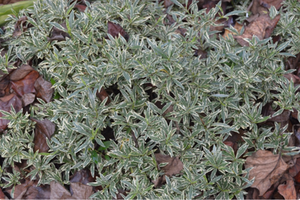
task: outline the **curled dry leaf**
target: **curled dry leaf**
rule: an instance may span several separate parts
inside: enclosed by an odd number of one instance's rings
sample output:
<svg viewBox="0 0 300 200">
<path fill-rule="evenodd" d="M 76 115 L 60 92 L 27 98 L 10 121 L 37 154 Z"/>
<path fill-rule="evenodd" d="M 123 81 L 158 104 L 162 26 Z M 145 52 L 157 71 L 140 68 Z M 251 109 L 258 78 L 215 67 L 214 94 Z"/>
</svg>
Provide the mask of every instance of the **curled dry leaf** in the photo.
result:
<svg viewBox="0 0 300 200">
<path fill-rule="evenodd" d="M 249 174 L 249 178 L 250 180 L 254 178 L 255 178 L 254 182 L 251 187 L 256 188 L 259 190 L 259 195 L 262 196 L 273 184 L 279 180 L 283 173 L 287 170 L 288 166 L 279 155 L 275 155 L 270 151 L 263 150 L 259 150 L 253 154 L 252 155 L 252 156 L 247 157 L 245 164 L 245 168 L 252 168 Z"/>
<path fill-rule="evenodd" d="M 0 98 L 0 110 L 4 110 L 5 111 L 10 112 L 11 108 L 12 105 L 17 113 L 19 111 L 22 109 L 22 100 L 14 94 L 11 94 Z M 6 129 L 9 122 L 9 120 L 0 118 L 0 132 L 1 132 Z M 2 115 L 4 114 L 0 113 L 0 117 L 4 116 Z"/>
<path fill-rule="evenodd" d="M 278 187 L 278 191 L 284 198 L 285 199 L 297 199 L 297 196 L 295 188 L 293 179 L 292 178 L 288 180 L 287 179 L 286 184 L 280 184 Z"/>
<path fill-rule="evenodd" d="M 153 181 L 154 185 L 154 187 L 159 187 L 166 182 L 165 176 L 169 176 L 170 177 L 174 175 L 179 174 L 180 172 L 183 168 L 183 164 L 178 157 L 171 157 L 167 155 L 164 155 L 160 153 L 156 153 L 155 156 L 157 164 L 165 163 L 169 163 L 166 166 L 162 167 L 161 166 L 161 170 L 163 170 L 165 174 L 161 177 L 160 176 L 157 180 Z M 158 166 L 158 169 L 160 169 L 160 167 Z"/>
<path fill-rule="evenodd" d="M 119 34 L 123 36 L 127 42 L 129 40 L 129 36 L 121 26 L 112 22 L 108 21 L 108 34 L 109 34 L 115 38 L 119 36 Z"/>
<path fill-rule="evenodd" d="M 48 103 L 51 99 L 53 95 L 54 91 L 53 87 L 52 89 L 52 84 L 49 82 L 44 80 L 42 76 L 41 76 L 35 81 L 34 86 L 35 90 L 36 88 L 36 97 L 39 98 L 43 99 L 44 101 Z"/>
<path fill-rule="evenodd" d="M 40 153 L 41 152 L 48 152 L 49 148 L 46 142 L 46 138 L 50 139 L 53 134 L 54 134 L 55 130 L 55 124 L 51 122 L 51 121 L 47 119 L 41 120 L 31 119 L 36 122 L 35 132 L 34 141 L 34 151 L 35 153 L 38 149 Z"/>
<path fill-rule="evenodd" d="M 267 15 L 262 15 L 258 17 L 257 18 L 257 19 L 253 21 L 247 26 L 246 26 L 245 30 L 243 34 L 239 36 L 234 36 L 234 37 L 240 45 L 245 46 L 249 46 L 249 44 L 245 39 L 245 38 L 250 39 L 255 35 L 261 40 L 270 37 L 272 33 L 280 18 L 280 15 L 278 15 L 273 19 L 272 19 Z"/>
</svg>

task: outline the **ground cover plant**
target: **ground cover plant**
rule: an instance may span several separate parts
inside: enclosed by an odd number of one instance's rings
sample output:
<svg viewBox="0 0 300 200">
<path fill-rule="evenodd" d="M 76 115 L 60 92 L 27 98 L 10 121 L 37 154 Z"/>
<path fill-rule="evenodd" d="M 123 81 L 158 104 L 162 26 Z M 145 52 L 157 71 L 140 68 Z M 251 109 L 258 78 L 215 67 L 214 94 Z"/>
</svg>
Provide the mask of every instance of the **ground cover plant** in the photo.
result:
<svg viewBox="0 0 300 200">
<path fill-rule="evenodd" d="M 38 198 L 51 199 L 71 198 L 132 199 L 179 199 L 254 199 L 261 198 L 294 199 L 299 198 L 300 168 L 299 148 L 300 142 L 299 107 L 299 63 L 300 59 L 299 20 L 300 3 L 294 0 L 212 1 L 167 0 L 81 1 L 52 0 L 37 0 L 32 7 L 9 16 L 5 25 L 1 30 L 0 46 L 1 54 L 0 106 L 1 110 L 0 128 L 1 180 L 2 197 L 32 199 Z"/>
</svg>

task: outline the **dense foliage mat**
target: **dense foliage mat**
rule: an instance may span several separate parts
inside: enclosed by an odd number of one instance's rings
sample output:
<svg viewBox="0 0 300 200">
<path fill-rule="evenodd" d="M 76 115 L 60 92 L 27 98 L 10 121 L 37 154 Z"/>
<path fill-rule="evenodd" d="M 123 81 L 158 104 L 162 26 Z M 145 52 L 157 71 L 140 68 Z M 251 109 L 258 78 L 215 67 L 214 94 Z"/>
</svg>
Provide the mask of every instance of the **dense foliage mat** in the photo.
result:
<svg viewBox="0 0 300 200">
<path fill-rule="evenodd" d="M 298 66 L 300 41 L 299 2 L 294 0 L 278 1 L 204 1 L 156 0 L 92 1 L 39 0 L 35 2 L 33 7 L 19 12 L 19 16 L 10 16 L 6 25 L 1 31 L 1 51 L 0 64 L 3 74 L 0 82 L 1 134 L 0 143 L 1 165 L 1 188 L 11 196 L 24 198 L 34 191 L 44 198 L 60 198 L 64 197 L 85 198 L 89 196 L 105 199 L 114 198 L 185 199 L 198 198 L 237 199 L 254 198 L 271 193 L 286 198 L 297 196 L 283 187 L 294 187 L 300 167 L 296 167 L 300 142 L 298 121 L 299 99 L 298 89 L 300 83 Z M 62 188 L 69 184 L 70 192 Z"/>
</svg>

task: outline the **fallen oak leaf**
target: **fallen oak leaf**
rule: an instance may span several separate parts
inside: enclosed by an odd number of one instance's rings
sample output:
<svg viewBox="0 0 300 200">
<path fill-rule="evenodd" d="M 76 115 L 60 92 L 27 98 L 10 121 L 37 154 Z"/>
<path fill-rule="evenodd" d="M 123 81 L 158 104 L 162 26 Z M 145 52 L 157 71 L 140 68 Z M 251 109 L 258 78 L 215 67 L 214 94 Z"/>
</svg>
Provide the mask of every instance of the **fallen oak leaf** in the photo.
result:
<svg viewBox="0 0 300 200">
<path fill-rule="evenodd" d="M 294 182 L 292 178 L 291 178 L 286 181 L 286 184 L 280 184 L 278 187 L 278 191 L 284 198 L 285 199 L 297 199 L 297 195 L 296 190 L 294 184 Z"/>
<path fill-rule="evenodd" d="M 259 150 L 247 158 L 246 157 L 245 168 L 249 168 L 253 167 L 249 173 L 249 178 L 250 180 L 254 178 L 255 178 L 254 182 L 251 187 L 253 188 L 257 188 L 259 191 L 259 195 L 262 196 L 274 183 L 278 181 L 285 171 L 287 170 L 288 166 L 283 160 L 280 155 L 275 155 L 270 151 L 263 150 Z"/>
<path fill-rule="evenodd" d="M 121 26 L 110 21 L 108 21 L 108 34 L 109 34 L 115 38 L 119 36 L 119 34 L 123 36 L 127 42 L 129 40 L 129 36 Z"/>
</svg>

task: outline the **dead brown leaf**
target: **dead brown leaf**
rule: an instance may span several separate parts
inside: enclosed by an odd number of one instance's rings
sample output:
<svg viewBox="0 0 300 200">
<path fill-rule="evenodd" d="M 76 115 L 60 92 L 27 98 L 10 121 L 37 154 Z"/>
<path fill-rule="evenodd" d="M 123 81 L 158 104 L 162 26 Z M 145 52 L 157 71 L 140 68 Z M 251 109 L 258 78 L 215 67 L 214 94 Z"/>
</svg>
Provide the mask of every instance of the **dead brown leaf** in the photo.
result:
<svg viewBox="0 0 300 200">
<path fill-rule="evenodd" d="M 24 107 L 33 103 L 35 99 L 35 94 L 29 93 L 25 94 L 22 96 L 23 107 Z"/>
<path fill-rule="evenodd" d="M 285 110 L 280 114 L 276 116 L 273 116 L 273 114 L 279 109 L 277 108 L 274 110 L 272 107 L 272 103 L 267 103 L 264 107 L 263 105 L 262 114 L 264 116 L 270 116 L 270 119 L 269 117 L 268 121 L 282 123 L 287 124 L 291 113 L 291 111 L 287 110 Z"/>
<path fill-rule="evenodd" d="M 72 196 L 71 194 L 65 187 L 58 183 L 54 181 L 53 180 L 50 184 L 51 191 L 50 198 L 51 199 L 88 199 L 93 193 L 92 189 L 93 190 L 91 186 L 85 185 L 81 183 L 71 183 L 71 187 L 73 191 L 73 192 Z"/>
<path fill-rule="evenodd" d="M 27 24 L 27 19 L 29 19 L 25 16 L 21 17 L 20 17 L 16 23 L 14 27 L 15 29 L 13 33 L 13 37 L 17 38 L 18 37 L 24 32 L 26 31 L 29 26 L 29 24 Z"/>
<path fill-rule="evenodd" d="M 72 183 L 74 183 L 79 182 L 83 184 L 87 184 L 87 183 L 95 181 L 95 180 L 91 175 L 90 171 L 87 169 L 83 169 L 79 171 L 78 171 L 73 175 L 71 176 L 70 181 Z"/>
<path fill-rule="evenodd" d="M 93 193 L 93 187 L 88 185 L 83 184 L 79 182 L 77 183 L 71 183 L 70 188 L 71 190 L 72 188 L 72 197 L 75 197 L 77 199 L 88 199 Z"/>
<path fill-rule="evenodd" d="M 34 141 L 34 151 L 35 153 L 38 149 L 40 153 L 41 152 L 48 152 L 49 148 L 46 141 L 46 138 L 50 139 L 53 134 L 54 134 L 55 130 L 55 124 L 51 122 L 51 121 L 47 119 L 41 120 L 31 119 L 36 122 Z"/>
<path fill-rule="evenodd" d="M 284 74 L 284 77 L 291 81 L 296 85 L 300 84 L 300 78 L 297 76 L 293 74 L 289 73 L 290 74 Z"/>
<path fill-rule="evenodd" d="M 26 64 L 27 65 L 23 65 L 19 68 L 10 73 L 9 77 L 11 81 L 17 81 L 22 79 L 32 71 L 34 70 L 31 66 Z"/>
<path fill-rule="evenodd" d="M 278 191 L 284 198 L 285 199 L 297 199 L 297 196 L 295 188 L 293 179 L 292 178 L 288 180 L 287 179 L 286 184 L 280 184 L 278 187 Z"/>
<path fill-rule="evenodd" d="M 14 199 L 35 199 L 36 195 L 37 197 L 38 192 L 34 186 L 33 188 L 34 182 L 32 180 L 28 179 L 26 179 L 25 182 L 19 185 L 15 186 L 14 197 Z"/>
<path fill-rule="evenodd" d="M 70 38 L 70 35 L 67 33 L 55 27 L 53 27 L 50 33 L 50 37 L 47 38 L 49 42 L 51 42 L 55 40 L 60 41 L 64 41 L 66 37 Z M 61 26 L 65 28 L 66 29 L 67 29 L 66 24 L 67 23 L 62 23 Z"/>
<path fill-rule="evenodd" d="M 270 37 L 272 33 L 280 18 L 280 15 L 278 15 L 273 19 L 272 19 L 267 15 L 262 15 L 258 17 L 257 18 L 257 19 L 253 21 L 247 26 L 246 25 L 245 30 L 243 34 L 239 36 L 234 36 L 234 37 L 240 45 L 245 46 L 249 46 L 249 44 L 245 39 L 245 38 L 250 39 L 255 35 L 261 40 Z"/>
<path fill-rule="evenodd" d="M 297 57 L 289 57 L 287 60 L 286 64 L 286 68 L 287 70 L 290 69 L 296 69 L 295 75 L 296 74 L 298 77 L 300 74 L 300 53 L 299 53 L 295 56 Z"/>
<path fill-rule="evenodd" d="M 222 34 L 223 38 L 228 38 L 229 36 L 229 34 L 236 35 L 236 34 L 227 29 L 225 29 L 223 36 Z M 238 23 L 235 23 L 234 27 L 240 34 L 240 32 L 242 28 L 244 26 Z"/>
<path fill-rule="evenodd" d="M 164 0 L 164 7 L 167 8 L 172 5 L 175 4 L 170 0 Z M 162 1 L 163 0 L 161 0 L 161 1 Z"/>
<path fill-rule="evenodd" d="M 92 176 L 90 170 L 86 169 L 81 169 L 83 170 L 78 171 L 70 177 L 70 181 L 71 183 L 75 183 L 79 182 L 86 185 L 91 182 L 95 182 L 95 178 L 93 177 Z M 102 190 L 102 187 L 100 186 L 95 186 L 93 187 L 94 191 Z M 73 193 L 72 188 L 70 188 L 70 192 Z"/>
<path fill-rule="evenodd" d="M 259 196 L 262 196 L 273 184 L 279 180 L 283 173 L 287 170 L 288 166 L 279 155 L 275 155 L 270 151 L 263 150 L 259 150 L 253 154 L 252 155 L 252 156 L 247 157 L 245 164 L 245 168 L 249 168 L 253 167 L 249 174 L 249 178 L 250 180 L 254 178 L 255 178 L 255 180 L 251 187 L 256 188 L 259 190 Z"/>
<path fill-rule="evenodd" d="M 248 9 L 249 10 L 251 11 L 252 15 L 257 15 L 257 14 L 259 15 L 268 14 L 268 12 L 269 12 L 267 7 L 263 4 L 261 4 L 261 0 L 253 0 L 249 6 Z"/>
<path fill-rule="evenodd" d="M 129 38 L 129 36 L 121 26 L 110 21 L 108 21 L 108 34 L 109 34 L 115 38 L 119 36 L 119 34 L 123 36 L 127 42 Z"/>
<path fill-rule="evenodd" d="M 69 191 L 65 189 L 66 188 L 59 183 L 54 181 L 53 180 L 50 184 L 51 191 L 50 195 L 50 199 L 75 199 L 77 198 L 72 197 Z"/>
<path fill-rule="evenodd" d="M 183 164 L 178 157 L 171 157 L 167 155 L 164 155 L 160 153 L 156 153 L 155 156 L 157 164 L 158 164 L 158 169 L 159 169 L 163 170 L 165 174 L 161 177 L 160 176 L 157 180 L 153 181 L 154 183 L 154 187 L 160 187 L 166 181 L 165 176 L 169 176 L 170 177 L 174 175 L 179 174 L 180 172 L 183 168 Z M 159 164 L 163 163 L 169 163 L 165 166 L 160 168 L 159 165 Z"/>
<path fill-rule="evenodd" d="M 52 84 L 49 82 L 44 80 L 42 76 L 41 76 L 35 81 L 34 86 L 35 90 L 36 88 L 36 97 L 39 98 L 43 99 L 44 101 L 48 103 L 51 99 L 53 95 L 54 91 L 53 87 L 52 89 Z"/>
<path fill-rule="evenodd" d="M 116 199 L 120 200 L 118 199 L 124 199 L 123 196 L 127 196 L 127 192 L 122 189 L 118 189 L 118 192 L 116 196 L 117 198 Z M 115 200 L 115 198 L 113 198 L 113 200 Z"/>
<path fill-rule="evenodd" d="M 5 76 L 0 82 L 0 97 L 2 97 L 9 94 L 10 93 L 9 90 L 10 81 L 8 76 Z"/>
<path fill-rule="evenodd" d="M 6 197 L 3 192 L 1 188 L 0 189 L 0 198 L 1 200 L 6 199 Z"/>
<path fill-rule="evenodd" d="M 74 7 L 78 9 L 80 12 L 84 12 L 87 7 L 86 5 L 76 4 Z"/>
<path fill-rule="evenodd" d="M 35 82 L 38 78 L 40 76 L 38 72 L 34 70 L 30 72 L 22 79 L 17 81 L 11 81 L 11 89 L 13 89 L 17 95 L 21 97 L 25 94 L 30 93 L 36 93 L 36 91 L 34 87 Z"/>
<path fill-rule="evenodd" d="M 0 0 L 0 4 L 4 5 L 9 4 L 15 3 L 21 1 L 25 1 L 23 0 Z"/>
<path fill-rule="evenodd" d="M 22 109 L 22 100 L 14 94 L 11 94 L 0 98 L 0 110 L 4 110 L 5 111 L 10 112 L 11 108 L 12 105 L 17 113 L 19 111 Z M 7 124 L 9 123 L 9 120 L 0 118 L 0 132 L 1 132 L 7 128 Z M 2 115 L 4 114 L 0 113 L 0 117 L 4 116 Z"/>
<path fill-rule="evenodd" d="M 274 6 L 277 10 L 282 6 L 282 2 L 285 0 L 260 0 L 260 3 L 263 4 L 268 8 L 271 8 L 269 7 Z"/>
<path fill-rule="evenodd" d="M 106 100 L 104 99 L 108 98 L 105 105 L 108 105 L 111 101 L 109 96 L 105 89 L 102 87 L 99 93 L 97 90 L 96 96 L 100 99 L 100 101 Z"/>
<path fill-rule="evenodd" d="M 295 137 L 294 145 L 296 146 L 300 146 L 300 124 L 297 124 L 293 125 L 293 133 Z"/>
</svg>

